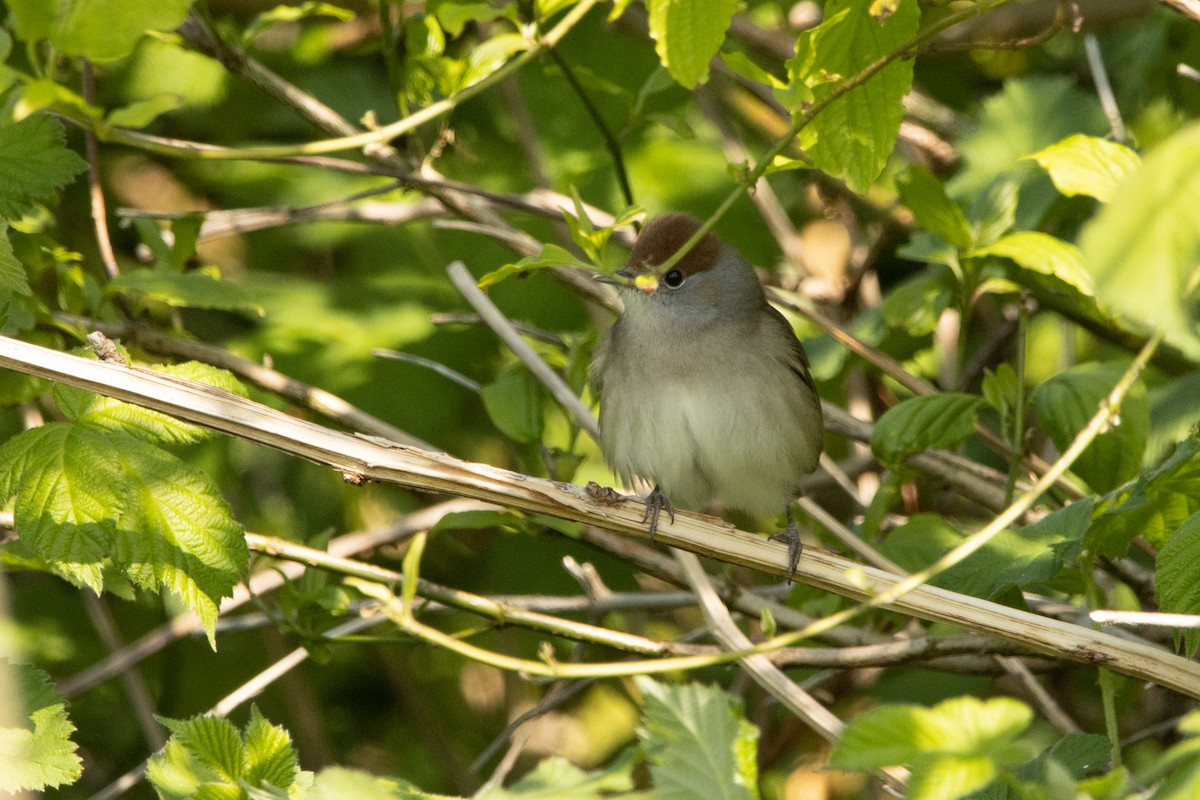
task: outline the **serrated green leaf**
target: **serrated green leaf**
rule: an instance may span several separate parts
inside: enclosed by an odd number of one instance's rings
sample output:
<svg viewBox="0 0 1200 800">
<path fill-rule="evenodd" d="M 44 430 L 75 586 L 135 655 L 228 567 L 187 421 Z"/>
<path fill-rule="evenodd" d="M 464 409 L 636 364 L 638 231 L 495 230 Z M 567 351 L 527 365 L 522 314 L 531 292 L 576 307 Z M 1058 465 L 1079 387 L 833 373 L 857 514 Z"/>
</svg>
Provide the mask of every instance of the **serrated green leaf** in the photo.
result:
<svg viewBox="0 0 1200 800">
<path fill-rule="evenodd" d="M 36 201 L 47 198 L 86 168 L 86 163 L 76 154 L 65 146 L 65 137 L 62 125 L 50 117 L 38 114 L 12 124 L 0 126 L 0 217 L 18 218 Z"/>
<path fill-rule="evenodd" d="M 217 434 L 212 430 L 181 421 L 163 413 L 62 384 L 54 384 L 53 391 L 56 403 L 68 419 L 83 424 L 107 430 L 124 432 L 150 443 L 173 444 L 193 443 L 211 438 Z M 228 371 L 197 362 L 187 362 L 176 365 L 156 365 L 149 368 L 153 371 L 211 385 L 242 397 L 246 396 L 245 387 Z"/>
<path fill-rule="evenodd" d="M 1112 198 L 1118 186 L 1138 169 L 1142 161 L 1137 153 L 1122 144 L 1091 136 L 1076 134 L 1039 151 L 1028 158 L 1035 160 L 1050 176 L 1059 192 L 1067 196 L 1086 195 L 1107 203 Z"/>
<path fill-rule="evenodd" d="M 570 266 L 594 270 L 593 266 L 580 261 L 567 251 L 559 246 L 547 243 L 539 255 L 525 258 L 515 263 L 507 264 L 492 272 L 485 274 L 478 282 L 479 288 L 485 288 L 513 276 L 531 271 L 560 266 Z"/>
<path fill-rule="evenodd" d="M 299 770 L 295 751 L 289 735 L 285 730 L 266 721 L 255 707 L 251 708 L 251 717 L 242 735 L 229 720 L 211 716 L 203 716 L 184 721 L 159 718 L 173 734 L 163 751 L 151 758 L 147 766 L 147 775 L 160 797 L 169 799 L 202 798 L 214 800 L 297 796 L 287 790 L 307 784 L 312 776 Z"/>
<path fill-rule="evenodd" d="M 503 371 L 496 381 L 482 388 L 481 397 L 488 415 L 499 430 L 517 442 L 532 442 L 540 440 L 544 427 L 543 401 L 544 391 L 540 383 L 524 368 L 519 366 Z"/>
<path fill-rule="evenodd" d="M 1036 409 L 1039 423 L 1060 450 L 1064 450 L 1095 414 L 1125 370 L 1126 365 L 1119 363 L 1088 363 L 1062 372 L 1035 388 L 1030 397 L 1031 406 Z M 1140 468 L 1149 430 L 1149 408 L 1144 385 L 1137 381 L 1122 401 L 1118 424 L 1096 437 L 1071 468 L 1096 491 L 1107 491 L 1135 476 Z"/>
<path fill-rule="evenodd" d="M 13 250 L 12 244 L 8 237 L 8 221 L 0 219 L 0 290 L 13 294 L 29 296 L 30 292 L 27 275 L 24 267 L 16 257 Z"/>
<path fill-rule="evenodd" d="M 912 60 L 902 58 L 888 65 L 864 84 L 837 98 L 800 133 L 799 142 L 816 166 L 831 175 L 845 179 L 852 190 L 863 194 L 883 169 L 894 148 L 903 114 L 902 99 L 912 86 Z M 881 20 L 872 16 L 866 4 L 849 0 L 833 0 L 825 4 L 823 24 L 798 35 L 795 57 L 788 62 L 789 88 L 780 94 L 798 114 L 810 103 L 829 97 L 839 81 L 853 76 L 916 35 L 921 15 L 916 0 L 900 0 L 894 13 Z"/>
<path fill-rule="evenodd" d="M 23 432 L 0 446 L 0 499 L 14 498 L 14 525 L 25 547 L 55 566 L 62 575 L 99 593 L 103 586 L 103 566 L 112 548 L 115 532 L 115 517 L 123 511 L 129 489 L 107 436 L 103 432 L 72 425 L 56 423 Z"/>
<path fill-rule="evenodd" d="M 17 793 L 42 790 L 74 783 L 82 774 L 82 762 L 70 737 L 75 729 L 66 712 L 66 699 L 53 688 L 48 675 L 32 665 L 11 663 L 0 659 L 0 670 L 13 671 L 25 714 L 11 713 L 6 719 L 19 718 L 25 723 L 22 727 L 0 728 L 0 793 Z"/>
<path fill-rule="evenodd" d="M 110 564 L 143 589 L 172 591 L 202 619 L 211 642 L 220 598 L 228 596 L 246 568 L 248 555 L 241 528 L 207 476 L 195 471 L 172 455 L 120 431 L 58 423 L 21 433 L 0 447 L 0 502 L 14 496 L 14 520 L 23 546 L 63 575 L 100 593 L 103 587 L 105 566 Z"/>
<path fill-rule="evenodd" d="M 639 734 L 658 797 L 682 800 L 739 799 L 758 798 L 754 777 L 742 771 L 739 740 L 747 734 L 741 730 L 741 702 L 719 688 L 694 683 L 670 685 L 639 676 L 635 681 L 646 700 Z"/>
<path fill-rule="evenodd" d="M 961 208 L 947 196 L 943 186 L 925 167 L 913 164 L 896 181 L 902 202 L 913 212 L 916 222 L 931 233 L 962 250 L 970 249 L 973 242 L 970 226 Z"/>
<path fill-rule="evenodd" d="M 242 777 L 253 786 L 269 785 L 282 788 L 290 786 L 299 776 L 300 772 L 297 754 L 289 733 L 283 728 L 272 724 L 263 717 L 257 706 L 253 706 L 245 731 L 246 768 Z"/>
<path fill-rule="evenodd" d="M 514 22 L 518 22 L 514 7 L 507 4 L 501 7 L 492 6 L 484 2 L 466 2 L 462 0 L 437 0 L 426 4 L 427 11 L 435 16 L 441 27 L 454 38 L 461 35 L 467 24 L 473 22 L 488 22 L 505 16 Z"/>
<path fill-rule="evenodd" d="M 1156 567 L 1156 594 L 1162 611 L 1171 613 L 1200 614 L 1200 512 L 1187 518 L 1171 536 L 1159 552 Z M 1194 655 L 1200 642 L 1200 631 L 1191 628 L 1185 632 L 1186 651 L 1188 659 Z"/>
<path fill-rule="evenodd" d="M 68 0 L 55 3 L 39 3 L 54 20 L 47 36 L 63 54 L 81 56 L 94 61 L 114 60 L 130 54 L 137 43 L 148 31 L 170 31 L 178 27 L 183 21 L 191 4 L 190 0 Z"/>
<path fill-rule="evenodd" d="M 184 99 L 181 95 L 173 93 L 159 93 L 113 110 L 105 117 L 105 123 L 110 126 L 134 129 L 144 128 L 164 113 L 178 109 L 184 104 Z"/>
<path fill-rule="evenodd" d="M 886 464 L 898 464 L 905 456 L 932 448 L 950 447 L 963 441 L 975 431 L 979 408 L 983 403 L 983 397 L 960 393 L 948 392 L 912 398 L 901 402 L 881 416 L 871 437 L 871 449 Z"/>
<path fill-rule="evenodd" d="M 329 3 L 308 0 L 297 5 L 280 5 L 258 14 L 244 30 L 242 36 L 243 44 L 250 44 L 259 34 L 276 25 L 287 22 L 295 22 L 316 17 L 325 17 L 338 21 L 350 21 L 356 17 L 353 11 Z"/>
<path fill-rule="evenodd" d="M 655 48 L 661 62 L 680 85 L 690 89 L 707 81 L 710 61 L 720 48 L 737 5 L 736 0 L 649 0 L 648 4 L 650 36 L 655 40 Z"/>
<path fill-rule="evenodd" d="M 259 316 L 264 313 L 262 307 L 252 298 L 247 290 L 238 284 L 217 278 L 203 271 L 177 272 L 160 269 L 142 269 L 124 272 L 109 284 L 113 290 L 134 292 L 152 300 L 165 303 L 169 306 L 247 312 Z"/>
<path fill-rule="evenodd" d="M 946 755 L 924 760 L 914 764 L 907 786 L 906 797 L 910 800 L 960 800 L 990 783 L 997 775 L 996 765 L 989 759 L 981 756 L 969 757 Z"/>
<path fill-rule="evenodd" d="M 210 479 L 167 452 L 121 432 L 107 434 L 126 479 L 128 502 L 117 520 L 112 560 L 136 585 L 149 590 L 168 589 L 199 617 L 215 649 L 214 631 L 220 599 L 229 595 L 247 568 L 249 556 L 241 526 Z"/>
<path fill-rule="evenodd" d="M 1200 339 L 1197 335 L 1194 288 L 1196 266 L 1200 261 L 1200 216 L 1194 212 L 1200 205 L 1200 122 L 1186 127 L 1148 153 L 1142 167 L 1121 184 L 1121 202 L 1106 205 L 1085 226 L 1079 239 L 1085 265 L 1094 279 L 1097 298 L 1103 306 L 1123 316 L 1145 329 L 1165 331 L 1168 341 L 1193 357 L 1200 357 Z"/>
<path fill-rule="evenodd" d="M 1142 535 L 1156 547 L 1164 546 L 1168 538 L 1189 516 L 1200 510 L 1200 441 L 1194 435 L 1180 443 L 1171 455 L 1156 466 L 1142 473 L 1134 484 L 1108 498 L 1109 507 L 1095 519 L 1089 532 L 1089 544 L 1109 556 L 1122 556 L 1134 536 Z"/>
<path fill-rule="evenodd" d="M 995 256 L 1010 259 L 1023 269 L 1053 278 L 1069 285 L 1083 295 L 1092 296 L 1094 292 L 1092 277 L 1084 267 L 1082 255 L 1077 247 L 1047 234 L 1034 231 L 1017 231 L 1002 237 L 991 244 L 974 250 L 972 256 Z"/>
</svg>

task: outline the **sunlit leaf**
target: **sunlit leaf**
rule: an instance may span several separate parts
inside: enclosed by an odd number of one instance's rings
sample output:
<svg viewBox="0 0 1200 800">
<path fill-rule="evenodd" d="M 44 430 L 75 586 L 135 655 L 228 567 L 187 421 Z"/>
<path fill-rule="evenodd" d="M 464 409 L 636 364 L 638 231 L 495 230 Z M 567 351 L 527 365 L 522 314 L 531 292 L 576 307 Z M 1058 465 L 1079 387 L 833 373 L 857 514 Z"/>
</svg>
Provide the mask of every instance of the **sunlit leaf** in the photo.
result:
<svg viewBox="0 0 1200 800">
<path fill-rule="evenodd" d="M 677 82 L 688 89 L 707 81 L 710 61 L 718 52 L 737 5 L 736 0 L 648 0 L 650 34 L 656 44 L 656 50 L 660 60 Z"/>
<path fill-rule="evenodd" d="M 818 167 L 833 176 L 845 179 L 852 190 L 863 193 L 881 172 L 894 147 L 903 113 L 901 101 L 912 85 L 912 60 L 902 58 L 888 65 L 867 82 L 836 99 L 800 133 L 799 142 Z M 825 19 L 817 28 L 801 32 L 797 40 L 795 57 L 788 62 L 789 87 L 780 94 L 797 115 L 811 104 L 830 97 L 841 81 L 852 77 L 910 39 L 916 33 L 921 16 L 916 0 L 900 0 L 894 13 L 881 20 L 871 15 L 866 4 L 849 0 L 832 0 L 824 5 Z"/>
<path fill-rule="evenodd" d="M 27 791 L 37 791 L 74 783 L 82 774 L 82 761 L 77 752 L 77 745 L 70 739 L 75 729 L 66 712 L 66 699 L 55 690 L 48 675 L 30 664 L 16 664 L 0 659 L 0 671 L 9 672 L 18 695 L 24 706 L 23 714 L 19 709 L 6 709 L 5 721 L 20 721 L 20 727 L 0 728 L 0 792 L 17 794 Z"/>
<path fill-rule="evenodd" d="M 1149 330 L 1165 330 L 1169 342 L 1195 357 L 1200 357 L 1200 339 L 1196 332 L 1195 296 L 1196 267 L 1200 260 L 1200 195 L 1200 123 L 1188 126 L 1148 153 L 1143 165 L 1120 185 L 1120 202 L 1107 203 L 1085 227 L 1079 239 L 1085 265 L 1093 277 L 1100 303 Z"/>
<path fill-rule="evenodd" d="M 1047 171 L 1059 191 L 1066 196 L 1087 195 L 1106 202 L 1112 199 L 1119 185 L 1139 168 L 1141 160 L 1137 153 L 1124 145 L 1096 137 L 1076 134 L 1029 156 Z"/>
<path fill-rule="evenodd" d="M 1168 613 L 1200 614 L 1200 514 L 1193 514 L 1173 533 L 1159 552 L 1156 564 L 1156 591 L 1161 610 Z M 1187 656 L 1191 659 L 1200 644 L 1200 630 L 1192 628 L 1184 632 Z"/>
</svg>

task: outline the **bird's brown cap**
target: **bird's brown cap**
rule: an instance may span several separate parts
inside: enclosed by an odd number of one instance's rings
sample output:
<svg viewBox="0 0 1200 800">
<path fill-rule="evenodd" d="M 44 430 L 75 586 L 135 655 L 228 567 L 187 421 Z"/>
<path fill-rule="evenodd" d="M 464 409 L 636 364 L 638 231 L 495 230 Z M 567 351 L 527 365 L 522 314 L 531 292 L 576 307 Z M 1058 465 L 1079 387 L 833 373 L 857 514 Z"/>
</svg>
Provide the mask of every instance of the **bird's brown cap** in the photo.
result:
<svg viewBox="0 0 1200 800">
<path fill-rule="evenodd" d="M 642 230 L 635 243 L 624 270 L 627 275 L 638 275 L 650 272 L 674 255 L 700 228 L 700 222 L 687 213 L 672 213 L 656 217 Z M 713 233 L 706 233 L 692 249 L 687 252 L 675 266 L 687 276 L 710 270 L 716 263 L 720 253 L 721 243 Z"/>
</svg>

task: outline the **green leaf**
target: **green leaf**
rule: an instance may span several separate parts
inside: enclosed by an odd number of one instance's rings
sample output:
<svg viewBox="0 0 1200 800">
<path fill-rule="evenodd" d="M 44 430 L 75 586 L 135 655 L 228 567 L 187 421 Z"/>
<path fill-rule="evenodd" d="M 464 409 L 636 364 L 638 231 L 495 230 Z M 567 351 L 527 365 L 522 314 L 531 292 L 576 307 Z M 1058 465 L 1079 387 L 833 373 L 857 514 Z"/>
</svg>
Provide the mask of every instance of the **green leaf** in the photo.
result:
<svg viewBox="0 0 1200 800">
<path fill-rule="evenodd" d="M 984 100 L 977 126 L 956 142 L 964 166 L 947 185 L 951 197 L 974 198 L 999 176 L 1021 166 L 1023 158 L 1074 133 L 1102 133 L 1108 129 L 1108 123 L 1094 92 L 1084 92 L 1067 76 L 1035 76 L 1006 80 L 1003 91 Z M 1047 198 L 1029 198 L 1029 192 L 1038 192 L 1038 187 L 1028 184 L 1022 191 L 1022 206 L 1030 199 L 1041 200 L 1034 205 L 1044 205 L 1057 197 L 1053 186 L 1047 178 L 1044 185 Z"/>
<path fill-rule="evenodd" d="M 986 786 L 996 777 L 998 771 L 993 761 L 983 756 L 968 757 L 947 755 L 924 760 L 913 765 L 905 796 L 911 800 L 959 800 Z"/>
<path fill-rule="evenodd" d="M 124 433 L 90 426 L 55 423 L 22 433 L 0 446 L 0 503 L 15 496 L 14 516 L 21 543 L 61 574 L 98 592 L 103 588 L 105 567 L 110 563 L 136 585 L 155 592 L 163 588 L 176 594 L 202 621 L 212 643 L 219 599 L 229 595 L 249 563 L 243 532 L 209 478 L 168 453 Z"/>
<path fill-rule="evenodd" d="M 507 264 L 499 269 L 484 275 L 478 282 L 479 288 L 485 288 L 513 276 L 536 270 L 560 266 L 568 266 L 594 270 L 594 266 L 580 261 L 567 251 L 559 246 L 547 243 L 539 255 L 527 257 L 515 263 Z"/>
<path fill-rule="evenodd" d="M 1048 760 L 1053 760 L 1065 767 L 1072 777 L 1077 780 L 1104 767 L 1110 759 L 1112 743 L 1107 737 L 1095 734 L 1073 734 L 1067 735 L 1045 750 L 1035 759 L 1018 770 L 1022 777 L 1036 779 L 1041 776 L 1041 764 Z"/>
<path fill-rule="evenodd" d="M 242 33 L 242 41 L 244 45 L 250 44 L 259 34 L 276 25 L 287 22 L 295 22 L 316 17 L 325 17 L 339 21 L 349 21 L 355 18 L 354 12 L 348 9 L 336 6 L 329 3 L 307 0 L 297 5 L 280 5 L 259 14 L 255 17 Z"/>
<path fill-rule="evenodd" d="M 495 382 L 483 387 L 481 395 L 486 411 L 497 428 L 516 442 L 534 442 L 540 440 L 544 427 L 543 402 L 543 390 L 540 383 L 523 367 L 516 365 L 502 372 Z"/>
<path fill-rule="evenodd" d="M 113 290 L 131 292 L 173 307 L 180 307 L 247 312 L 262 317 L 263 309 L 250 295 L 248 291 L 236 283 L 219 279 L 205 271 L 175 272 L 161 269 L 125 271 L 110 283 Z"/>
<path fill-rule="evenodd" d="M 173 444 L 193 443 L 214 437 L 216 433 L 212 430 L 181 421 L 163 413 L 62 384 L 55 384 L 53 388 L 56 404 L 71 421 L 107 430 L 124 432 L 150 443 Z M 242 397 L 246 397 L 246 390 L 238 380 L 228 371 L 197 362 L 186 362 L 178 365 L 157 365 L 149 368 L 153 371 L 217 387 Z"/>
<path fill-rule="evenodd" d="M 109 433 L 110 445 L 116 452 L 127 488 L 127 503 L 117 520 L 112 560 L 133 583 L 148 590 L 168 589 L 199 617 L 215 650 L 215 627 L 220 599 L 229 596 L 247 568 L 249 557 L 242 528 L 208 476 L 161 449 L 122 433 Z"/>
<path fill-rule="evenodd" d="M 512 56 L 528 48 L 528 43 L 524 36 L 516 33 L 493 36 L 472 50 L 467 62 L 467 67 L 461 78 L 460 89 L 473 85 L 500 69 Z"/>
<path fill-rule="evenodd" d="M 178 27 L 183 21 L 191 4 L 190 0 L 58 0 L 25 0 L 21 5 L 39 8 L 34 12 L 50 16 L 53 20 L 46 35 L 63 54 L 84 57 L 94 61 L 114 60 L 130 54 L 139 40 L 149 31 L 170 31 Z"/>
<path fill-rule="evenodd" d="M 494 787 L 474 796 L 474 800 L 520 800 L 525 797 L 534 800 L 599 800 L 630 791 L 633 787 L 632 771 L 633 765 L 632 753 L 618 759 L 607 768 L 592 772 L 584 771 L 562 757 L 553 757 L 542 760 L 533 770 L 508 788 Z"/>
<path fill-rule="evenodd" d="M 1030 402 L 1037 412 L 1039 424 L 1049 435 L 1059 450 L 1065 450 L 1074 438 L 1099 410 L 1100 406 L 1127 368 L 1124 363 L 1086 363 L 1062 372 L 1035 388 L 1030 397 Z M 1072 467 L 1073 471 L 1085 480 L 1095 491 L 1107 491 L 1135 476 L 1140 468 L 1149 430 L 1149 407 L 1144 386 L 1139 380 L 1129 391 L 1122 402 L 1118 424 L 1096 437 Z"/>
<path fill-rule="evenodd" d="M 350 798 L 357 800 L 445 800 L 444 796 L 439 797 L 418 791 L 414 786 L 402 780 L 375 776 L 368 773 L 343 767 L 327 767 L 317 775 L 310 790 L 303 796 L 305 800 L 346 800 Z"/>
<path fill-rule="evenodd" d="M 135 101 L 126 106 L 115 109 L 106 116 L 105 123 L 110 126 L 137 129 L 144 128 L 162 114 L 183 107 L 184 99 L 181 95 L 173 93 L 159 93 L 150 97 Z"/>
<path fill-rule="evenodd" d="M 1121 202 L 1106 205 L 1083 229 L 1079 240 L 1085 264 L 1093 277 L 1099 303 L 1148 330 L 1164 330 L 1168 341 L 1195 358 L 1200 358 L 1200 338 L 1196 334 L 1194 285 L 1196 266 L 1200 259 L 1200 216 L 1194 212 L 1200 205 L 1200 122 L 1186 127 L 1149 152 L 1142 167 L 1121 184 Z"/>
<path fill-rule="evenodd" d="M 64 131 L 60 122 L 39 113 L 12 124 L 0 126 L 0 217 L 19 218 L 36 201 L 46 199 L 58 189 L 71 181 L 74 176 L 86 169 L 86 164 L 77 154 L 66 148 Z"/>
<path fill-rule="evenodd" d="M 925 167 L 913 164 L 896 180 L 902 202 L 912 211 L 918 224 L 931 233 L 962 250 L 968 249 L 974 244 L 970 226 L 961 208 L 947 196 L 943 186 Z"/>
<path fill-rule="evenodd" d="M 744 799 L 757 797 L 757 780 L 753 759 L 747 764 L 741 749 L 752 745 L 757 738 L 757 729 L 742 723 L 740 700 L 718 688 L 692 683 L 677 685 L 662 684 L 644 676 L 634 680 L 646 699 L 639 734 L 653 780 L 657 797 L 684 800 Z"/>
<path fill-rule="evenodd" d="M 288 797 L 293 795 L 286 790 L 302 788 L 309 782 L 311 776 L 300 771 L 290 736 L 285 730 L 266 721 L 255 706 L 251 708 L 251 717 L 242 736 L 230 720 L 205 715 L 184 721 L 158 718 L 173 733 L 164 750 L 149 760 L 146 775 L 161 798 L 227 798 L 234 800 L 247 797 L 250 790 L 259 790 L 254 796 Z"/>
<path fill-rule="evenodd" d="M 1171 613 L 1200 614 L 1200 512 L 1187 518 L 1171 536 L 1159 552 L 1156 567 L 1156 594 L 1162 611 Z M 1194 655 L 1200 642 L 1200 630 L 1194 628 L 1186 630 L 1184 637 L 1188 659 Z"/>
<path fill-rule="evenodd" d="M 885 464 L 898 464 L 905 456 L 932 448 L 944 448 L 959 444 L 974 432 L 980 407 L 984 402 L 982 397 L 960 393 L 947 392 L 933 395 L 917 397 L 901 402 L 881 416 L 871 437 L 871 449 Z"/>
<path fill-rule="evenodd" d="M 848 723 L 830 755 L 830 768 L 847 770 L 871 770 L 914 762 L 923 753 L 937 748 L 936 737 L 928 730 L 927 709 L 913 705 L 886 705 L 856 716 Z"/>
<path fill-rule="evenodd" d="M 1059 192 L 1067 196 L 1086 195 L 1107 203 L 1113 197 L 1118 186 L 1138 169 L 1142 161 L 1137 153 L 1124 145 L 1096 137 L 1076 134 L 1041 150 L 1031 156 L 1050 176 Z"/>
<path fill-rule="evenodd" d="M 1033 718 L 1031 710 L 1019 701 L 1001 697 L 984 701 L 973 697 L 958 697 L 946 700 L 931 708 L 909 705 L 886 705 L 860 715 L 847 724 L 830 757 L 830 767 L 839 769 L 866 770 L 898 765 L 912 766 L 914 773 L 933 763 L 929 756 L 952 756 L 969 759 L 982 758 L 991 764 L 1008 765 L 1022 749 L 1016 746 L 1016 739 L 1029 725 Z"/>
<path fill-rule="evenodd" d="M 933 331 L 942 313 L 951 303 L 954 293 L 954 277 L 949 270 L 939 267 L 924 270 L 894 287 L 885 297 L 881 309 L 882 318 L 890 327 L 903 329 L 914 337 L 925 336 Z"/>
<path fill-rule="evenodd" d="M 1200 510 L 1200 441 L 1194 436 L 1182 441 L 1172 454 L 1155 467 L 1142 473 L 1133 485 L 1109 498 L 1109 507 L 1095 519 L 1089 532 L 1089 546 L 1095 546 L 1106 555 L 1121 556 L 1135 535 L 1143 535 L 1154 546 L 1164 546 L 1170 535 L 1191 515 Z"/>
<path fill-rule="evenodd" d="M 26 791 L 37 791 L 74 783 L 82 773 L 82 762 L 70 737 L 75 729 L 67 715 L 65 698 L 55 690 L 47 674 L 33 666 L 0 660 L 0 671 L 11 672 L 24 704 L 24 715 L 10 708 L 5 719 L 21 719 L 23 727 L 0 728 L 0 793 L 20 793 Z"/>
<path fill-rule="evenodd" d="M 881 172 L 893 150 L 903 115 L 902 100 L 912 86 L 912 60 L 899 58 L 862 85 L 837 98 L 800 132 L 799 142 L 816 166 L 833 176 L 845 179 L 852 190 L 863 194 Z M 830 97 L 841 81 L 849 79 L 916 35 L 921 15 L 916 0 L 899 0 L 895 12 L 880 20 L 872 16 L 867 4 L 850 0 L 832 0 L 824 5 L 824 21 L 816 28 L 801 32 L 796 43 L 796 56 L 787 62 L 790 88 L 779 94 L 797 114 L 812 104 Z"/>
<path fill-rule="evenodd" d="M 968 216 L 970 220 L 973 241 L 976 246 L 985 246 L 994 242 L 1015 224 L 1019 192 L 1024 179 L 1024 171 L 1016 171 L 998 176 L 973 198 Z"/>
<path fill-rule="evenodd" d="M 1043 584 L 1057 575 L 1065 565 L 1076 558 L 1091 522 L 1093 505 L 1090 499 L 1074 503 L 1049 515 L 1036 523 L 1017 530 L 1004 530 L 982 548 L 932 580 L 934 585 L 981 598 L 993 598 L 1009 587 L 1029 588 Z M 906 570 L 916 571 L 929 566 L 966 539 L 967 535 L 936 513 L 919 513 L 890 532 L 882 550 Z"/>
<path fill-rule="evenodd" d="M 662 64 L 680 85 L 690 89 L 708 80 L 710 60 L 718 53 L 737 5 L 736 0 L 648 0 L 650 36 L 655 40 L 657 53 Z"/>
<path fill-rule="evenodd" d="M 787 86 L 784 82 L 752 60 L 742 51 L 735 50 L 721 53 L 720 58 L 730 70 L 743 77 L 775 89 L 782 89 Z"/>
<path fill-rule="evenodd" d="M 15 255 L 8 234 L 8 224 L 6 220 L 0 219 L 0 290 L 15 294 L 27 296 L 31 293 L 25 269 Z"/>
<path fill-rule="evenodd" d="M 60 574 L 99 593 L 103 586 L 103 566 L 115 539 L 115 517 L 124 509 L 129 488 L 107 435 L 100 431 L 57 422 L 21 433 L 0 446 L 0 502 L 13 497 L 15 526 L 25 547 L 55 565 Z"/>
<path fill-rule="evenodd" d="M 1061 281 L 1084 295 L 1090 296 L 1094 294 L 1092 278 L 1084 266 L 1082 254 L 1075 246 L 1047 234 L 1034 231 L 1017 231 L 1004 236 L 989 245 L 975 249 L 971 254 L 976 257 L 995 256 L 1010 259 L 1023 269 Z"/>
</svg>

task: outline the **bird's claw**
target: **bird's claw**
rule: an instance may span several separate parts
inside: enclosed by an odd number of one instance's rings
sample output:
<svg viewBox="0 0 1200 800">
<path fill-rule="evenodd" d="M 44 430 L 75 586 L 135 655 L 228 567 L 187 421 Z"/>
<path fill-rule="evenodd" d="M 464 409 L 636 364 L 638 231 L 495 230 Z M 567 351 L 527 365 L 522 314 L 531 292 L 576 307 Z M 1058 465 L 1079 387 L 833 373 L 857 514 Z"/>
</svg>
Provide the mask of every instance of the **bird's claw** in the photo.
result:
<svg viewBox="0 0 1200 800">
<path fill-rule="evenodd" d="M 672 523 L 674 523 L 674 508 L 670 501 L 655 487 L 645 500 L 645 512 L 642 520 L 643 524 L 649 520 L 649 541 L 653 544 L 657 528 L 659 516 L 662 510 L 666 510 Z"/>
<path fill-rule="evenodd" d="M 793 581 L 797 566 L 803 550 L 803 546 L 798 529 L 789 508 L 787 515 L 787 525 L 785 529 L 774 534 L 769 537 L 769 541 L 781 541 L 786 543 L 788 548 L 788 566 L 786 578 L 789 583 Z"/>
</svg>

